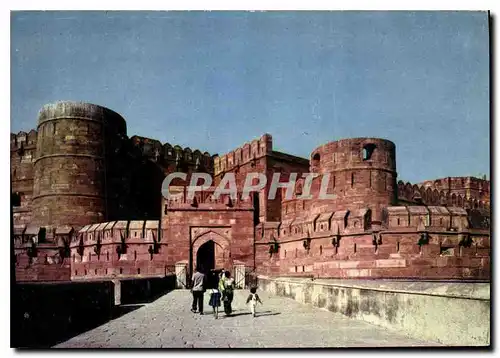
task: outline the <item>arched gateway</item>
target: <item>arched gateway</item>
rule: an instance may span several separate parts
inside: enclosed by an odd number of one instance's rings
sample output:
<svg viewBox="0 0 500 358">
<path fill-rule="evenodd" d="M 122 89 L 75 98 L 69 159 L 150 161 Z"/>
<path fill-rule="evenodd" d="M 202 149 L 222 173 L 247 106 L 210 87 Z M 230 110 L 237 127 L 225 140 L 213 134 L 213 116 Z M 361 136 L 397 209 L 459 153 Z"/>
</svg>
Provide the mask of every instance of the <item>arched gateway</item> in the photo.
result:
<svg viewBox="0 0 500 358">
<path fill-rule="evenodd" d="M 230 240 L 224 234 L 229 231 L 225 228 L 215 228 L 201 231 L 192 239 L 190 263 L 190 271 L 191 273 L 196 266 L 200 272 L 206 273 L 210 279 L 214 272 L 223 268 L 227 269 L 231 267 L 232 263 L 230 251 Z M 214 284 L 211 279 L 208 286 L 213 286 Z"/>
</svg>

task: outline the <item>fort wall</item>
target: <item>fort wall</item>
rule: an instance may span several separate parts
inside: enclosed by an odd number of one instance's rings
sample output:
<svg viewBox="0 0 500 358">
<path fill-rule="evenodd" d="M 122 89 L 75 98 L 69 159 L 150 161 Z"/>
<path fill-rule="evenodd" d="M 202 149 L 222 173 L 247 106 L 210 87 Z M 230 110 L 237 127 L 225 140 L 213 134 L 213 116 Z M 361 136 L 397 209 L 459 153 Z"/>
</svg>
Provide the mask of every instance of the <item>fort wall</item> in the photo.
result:
<svg viewBox="0 0 500 358">
<path fill-rule="evenodd" d="M 270 248 L 274 246 L 274 241 L 278 241 L 279 249 L 274 255 L 279 255 L 279 263 L 275 264 L 274 271 L 279 264 L 279 274 L 283 275 L 298 276 L 311 275 L 315 277 L 356 278 L 453 279 L 490 279 L 489 230 L 471 225 L 467 211 L 462 208 L 430 207 L 420 206 L 390 206 L 383 210 L 382 226 L 376 229 L 372 224 L 370 209 L 347 210 L 306 215 L 294 219 L 281 222 L 278 228 L 262 229 L 272 231 L 268 234 L 258 231 L 262 237 L 267 237 L 267 244 Z M 265 245 L 265 238 L 261 243 Z"/>
<path fill-rule="evenodd" d="M 395 144 L 390 141 L 376 138 L 352 138 L 327 143 L 313 150 L 309 160 L 273 150 L 272 136 L 267 134 L 222 156 L 215 155 L 139 136 L 127 137 L 125 120 L 117 113 L 96 105 L 68 102 L 58 102 L 41 109 L 38 129 L 11 135 L 11 166 L 16 276 L 18 281 L 75 280 L 121 277 L 153 277 L 174 274 L 177 265 L 185 265 L 187 277 L 202 256 L 214 256 L 210 267 L 231 269 L 237 266 L 268 275 L 307 276 L 326 278 L 373 278 L 486 280 L 490 279 L 490 185 L 488 181 L 472 177 L 439 179 L 415 185 L 397 180 Z M 268 199 L 270 184 L 275 173 L 280 173 L 280 182 L 288 181 L 291 173 L 299 174 L 292 200 L 285 199 L 285 190 L 279 190 L 275 199 Z M 214 187 L 187 198 L 186 187 L 193 172 L 204 172 L 213 175 Z M 265 173 L 268 185 L 249 199 L 240 197 L 247 173 Z M 214 189 L 226 173 L 234 173 L 238 190 L 237 199 L 231 199 L 227 194 L 215 200 Z M 178 192 L 179 196 L 166 200 L 160 195 L 164 177 L 173 172 L 187 172 L 187 181 L 176 180 L 171 189 Z M 304 186 L 302 173 L 317 173 L 311 188 L 312 199 L 300 199 Z M 330 175 L 326 192 L 334 197 L 327 199 L 318 198 L 322 179 Z"/>
</svg>

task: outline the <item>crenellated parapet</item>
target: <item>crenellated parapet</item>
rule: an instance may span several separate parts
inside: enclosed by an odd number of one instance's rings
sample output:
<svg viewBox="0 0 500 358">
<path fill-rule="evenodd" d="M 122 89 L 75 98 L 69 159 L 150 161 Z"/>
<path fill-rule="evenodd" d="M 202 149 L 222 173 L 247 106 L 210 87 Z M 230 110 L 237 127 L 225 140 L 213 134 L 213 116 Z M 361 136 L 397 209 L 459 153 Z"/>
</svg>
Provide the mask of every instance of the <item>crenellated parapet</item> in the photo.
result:
<svg viewBox="0 0 500 358">
<path fill-rule="evenodd" d="M 215 195 L 215 187 L 196 192 L 192 198 L 190 198 L 186 186 L 180 186 L 178 187 L 170 187 L 171 193 L 176 193 L 171 198 L 164 200 L 164 214 L 167 214 L 169 210 L 229 210 L 233 209 L 246 210 L 252 210 L 254 197 L 251 195 L 244 199 L 241 192 L 236 193 L 236 198 L 231 198 L 231 194 L 225 194 Z"/>
<path fill-rule="evenodd" d="M 169 143 L 162 144 L 160 141 L 140 136 L 132 136 L 130 139 L 134 147 L 139 148 L 143 156 L 153 161 L 167 165 L 174 164 L 178 167 L 186 166 L 192 168 L 197 171 L 202 171 L 211 172 L 213 169 L 213 157 L 207 152 L 202 152 L 197 149 L 193 151 L 190 147 L 183 148 L 178 145 L 173 145 Z"/>
<path fill-rule="evenodd" d="M 33 185 L 34 177 L 34 161 L 36 157 L 37 133 L 34 129 L 27 133 L 22 131 L 17 134 L 11 133 L 11 157 L 10 176 L 12 184 L 11 202 L 13 207 L 14 224 L 27 224 L 31 222 L 33 213 L 32 210 Z"/>
<path fill-rule="evenodd" d="M 436 206 L 390 206 L 383 209 L 381 227 L 372 228 L 372 214 L 369 208 L 346 210 L 330 211 L 319 213 L 301 211 L 299 215 L 290 216 L 279 224 L 279 240 L 287 240 L 291 238 L 300 238 L 313 237 L 319 235 L 330 235 L 359 233 L 388 230 L 400 230 L 405 231 L 412 230 L 416 232 L 428 229 L 443 231 L 457 232 L 472 229 L 484 230 L 489 228 L 489 216 L 483 216 L 484 221 L 471 219 L 473 215 L 482 215 L 479 212 L 468 211 L 463 208 Z"/>
<path fill-rule="evenodd" d="M 32 192 L 32 183 L 22 183 L 21 181 L 33 181 L 33 164 L 36 156 L 37 136 L 37 131 L 32 130 L 27 133 L 22 131 L 17 134 L 11 133 L 11 178 L 14 183 L 13 191 Z"/>
<path fill-rule="evenodd" d="M 54 228 L 51 232 L 47 232 L 46 228 L 31 224 L 27 225 L 15 225 L 13 234 L 14 238 L 16 281 L 40 281 L 69 280 L 70 276 L 70 242 L 75 230 L 70 226 L 59 226 Z"/>
<path fill-rule="evenodd" d="M 263 243 L 279 249 L 269 260 L 275 264 L 268 271 L 277 270 L 277 275 L 296 276 L 312 275 L 327 278 L 381 278 L 428 279 L 490 279 L 490 236 L 488 228 L 472 224 L 471 217 L 472 211 L 454 207 L 428 206 L 390 206 L 383 209 L 381 225 L 372 226 L 371 212 L 369 208 L 350 210 L 329 211 L 317 214 L 311 214 L 282 221 L 279 226 L 279 233 L 276 246 L 270 241 Z"/>
<path fill-rule="evenodd" d="M 462 231 L 472 228 L 469 222 L 467 211 L 463 208 L 438 206 L 393 206 L 384 209 L 384 216 L 383 225 L 388 229 L 399 229 L 406 230 L 410 228 L 417 230 L 430 229 L 444 231 Z"/>
<path fill-rule="evenodd" d="M 11 151 L 18 151 L 22 149 L 26 150 L 27 149 L 36 149 L 37 137 L 37 132 L 34 128 L 27 133 L 21 130 L 18 134 L 11 133 L 10 137 L 11 143 L 10 145 Z"/>
<path fill-rule="evenodd" d="M 71 244 L 71 278 L 75 280 L 103 277 L 135 277 L 143 275 L 150 276 L 159 275 L 165 271 L 165 257 L 167 242 L 161 239 L 159 231 L 159 221 L 153 220 L 129 220 L 124 221 L 115 221 L 99 223 L 85 226 L 74 235 Z"/>
<path fill-rule="evenodd" d="M 332 236 L 336 235 L 365 232 L 370 230 L 372 222 L 371 211 L 369 208 L 361 208 L 363 209 L 346 210 L 330 211 L 319 213 L 307 212 L 300 216 L 288 219 L 281 222 L 279 228 L 279 234 L 280 240 L 285 240 L 301 238 L 311 238 L 328 235 Z"/>
<path fill-rule="evenodd" d="M 270 134 L 264 134 L 263 136 L 248 143 L 246 143 L 242 146 L 224 155 L 214 157 L 214 175 L 230 171 L 238 167 L 270 154 L 273 152 L 272 137 Z"/>
<path fill-rule="evenodd" d="M 430 180 L 417 184 L 418 187 L 430 188 L 434 190 L 442 191 L 450 195 L 455 194 L 467 199 L 480 201 L 489 204 L 490 200 L 490 181 L 484 177 L 480 178 L 468 176 L 469 177 L 450 177 L 433 180 Z"/>
<path fill-rule="evenodd" d="M 424 184 L 419 185 L 401 181 L 398 182 L 398 201 L 402 204 L 427 205 L 438 206 L 460 207 L 468 209 L 489 209 L 489 183 L 483 183 L 485 190 L 488 194 L 487 196 L 483 196 L 484 201 L 467 194 L 466 189 L 463 189 L 463 194 L 457 193 L 458 189 L 451 187 L 444 187 L 442 184 L 443 180 L 441 180 L 439 185 L 434 186 L 427 182 Z M 455 178 L 455 183 L 462 182 L 463 179 L 464 185 L 467 181 L 464 178 Z M 469 183 L 471 182 L 469 177 Z"/>
<path fill-rule="evenodd" d="M 130 243 L 150 243 L 158 240 L 158 225 L 159 221 L 135 220 L 130 221 L 116 221 L 100 223 L 85 226 L 79 230 L 77 234 L 73 236 L 71 247 L 72 249 L 77 248 L 81 243 L 85 246 L 100 244 L 119 244 L 124 241 Z"/>
</svg>

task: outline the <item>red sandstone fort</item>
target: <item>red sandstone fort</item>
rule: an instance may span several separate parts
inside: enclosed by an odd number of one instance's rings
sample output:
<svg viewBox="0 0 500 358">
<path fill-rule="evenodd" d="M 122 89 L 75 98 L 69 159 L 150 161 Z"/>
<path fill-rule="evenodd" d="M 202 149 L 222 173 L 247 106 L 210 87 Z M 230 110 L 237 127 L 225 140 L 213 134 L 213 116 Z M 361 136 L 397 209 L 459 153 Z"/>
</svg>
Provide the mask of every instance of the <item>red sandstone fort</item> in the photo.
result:
<svg viewBox="0 0 500 358">
<path fill-rule="evenodd" d="M 117 278 L 162 276 L 173 273 L 189 276 L 194 266 L 230 269 L 239 278 L 250 272 L 279 276 L 298 276 L 338 278 L 375 278 L 488 280 L 490 276 L 490 181 L 473 177 L 448 177 L 411 185 L 397 180 L 395 144 L 388 140 L 373 138 L 344 139 L 324 144 L 312 150 L 309 160 L 273 150 L 272 136 L 267 134 L 221 156 L 136 136 L 128 137 L 125 120 L 117 113 L 97 105 L 71 102 L 60 102 L 44 106 L 39 115 L 37 129 L 11 135 L 11 169 L 16 281 L 83 280 Z M 167 174 L 180 171 L 188 174 L 187 183 L 177 182 L 176 187 L 188 185 L 191 172 L 204 172 L 212 175 L 216 186 L 225 173 L 234 173 L 240 190 L 248 172 L 264 173 L 268 179 L 268 186 L 248 199 L 222 197 L 215 201 L 212 188 L 199 193 L 190 201 L 185 196 L 167 201 L 161 196 L 161 184 Z M 298 199 L 304 184 L 303 180 L 297 180 L 294 197 L 286 201 L 281 191 L 273 201 L 267 195 L 273 174 L 280 173 L 284 182 L 291 173 L 310 173 L 320 174 L 312 183 L 311 192 L 316 199 Z M 327 192 L 334 195 L 332 199 L 319 199 L 314 196 L 325 173 L 331 174 Z"/>
</svg>

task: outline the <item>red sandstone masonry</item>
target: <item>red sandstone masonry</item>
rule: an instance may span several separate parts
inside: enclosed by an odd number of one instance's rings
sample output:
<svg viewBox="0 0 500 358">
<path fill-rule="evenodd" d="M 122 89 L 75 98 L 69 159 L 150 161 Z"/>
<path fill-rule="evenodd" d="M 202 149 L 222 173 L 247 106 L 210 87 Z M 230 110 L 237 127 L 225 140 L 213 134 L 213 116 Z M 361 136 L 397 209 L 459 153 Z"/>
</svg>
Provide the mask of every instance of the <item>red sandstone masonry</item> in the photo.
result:
<svg viewBox="0 0 500 358">
<path fill-rule="evenodd" d="M 284 200 L 281 190 L 275 200 L 267 200 L 268 187 L 261 192 L 257 202 L 208 201 L 209 192 L 197 195 L 197 202 L 163 203 L 161 220 L 137 221 L 105 222 L 102 201 L 80 197 L 60 199 L 47 196 L 40 199 L 40 193 L 61 195 L 71 189 L 80 194 L 102 195 L 104 185 L 98 161 L 57 159 L 53 154 L 101 154 L 100 127 L 92 124 L 88 127 L 77 125 L 73 131 L 71 120 L 43 122 L 38 130 L 11 136 L 11 148 L 13 191 L 22 193 L 21 207 L 14 211 L 15 225 L 37 224 L 56 227 L 64 222 L 77 230 L 72 237 L 70 258 L 64 259 L 65 264 L 56 264 L 59 247 L 57 242 L 49 243 L 30 264 L 25 246 L 32 236 L 17 232 L 15 238 L 17 255 L 16 274 L 18 280 L 72 279 L 81 280 L 108 277 L 135 277 L 164 275 L 172 271 L 176 262 L 192 262 L 201 244 L 211 239 L 222 245 L 216 246 L 216 266 L 231 267 L 235 261 L 270 275 L 363 278 L 490 279 L 490 234 L 488 228 L 470 227 L 466 208 L 479 207 L 480 215 L 489 216 L 489 182 L 470 178 L 447 178 L 415 185 L 396 183 L 395 145 L 391 142 L 374 138 L 355 138 L 328 143 L 313 150 L 310 161 L 274 151 L 271 136 L 266 135 L 223 156 L 211 158 L 209 154 L 136 136 L 129 139 L 149 163 L 156 163 L 164 174 L 179 170 L 176 158 L 181 158 L 181 170 L 189 174 L 195 171 L 197 157 L 207 172 L 215 174 L 214 183 L 220 181 L 222 172 L 234 172 L 240 188 L 249 172 L 264 172 L 270 183 L 273 173 L 280 172 L 286 179 L 292 171 L 300 173 L 311 171 L 331 175 L 328 192 L 337 195 L 333 200 Z M 107 182 L 117 186 L 122 174 L 118 172 Z M 369 158 L 364 158 L 366 145 L 376 145 Z M 279 251 L 271 255 L 269 249 L 276 240 L 279 244 Z M 123 237 L 128 252 L 117 255 Z M 125 132 L 125 122 L 117 121 L 116 132 Z M 312 193 L 319 193 L 320 178 L 313 182 Z M 419 245 L 423 232 L 428 234 L 429 242 Z M 460 245 L 468 238 L 472 240 L 470 247 Z M 95 251 L 98 245 L 97 236 L 101 242 L 100 256 Z M 258 223 L 254 222 L 254 210 L 258 210 Z M 156 241 L 157 253 L 149 254 Z M 96 113 L 81 113 L 91 119 Z M 47 164 L 33 167 L 34 161 Z M 37 147 L 43 159 L 37 160 Z M 418 202 L 435 206 L 418 206 Z M 83 138 L 85 143 L 78 143 L 78 138 Z"/>
</svg>

